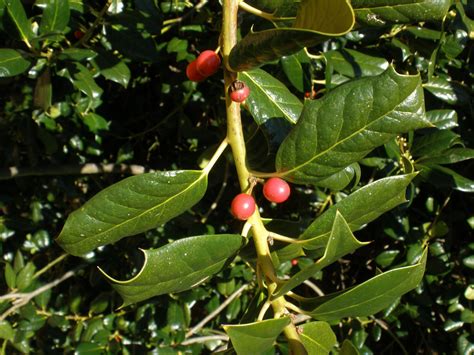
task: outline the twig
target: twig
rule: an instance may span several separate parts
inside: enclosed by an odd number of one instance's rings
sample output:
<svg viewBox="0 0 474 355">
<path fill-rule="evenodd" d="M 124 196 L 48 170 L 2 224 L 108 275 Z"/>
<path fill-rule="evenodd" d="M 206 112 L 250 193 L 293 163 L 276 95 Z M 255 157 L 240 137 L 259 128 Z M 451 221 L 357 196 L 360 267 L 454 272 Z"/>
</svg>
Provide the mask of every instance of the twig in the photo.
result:
<svg viewBox="0 0 474 355">
<path fill-rule="evenodd" d="M 92 25 L 86 32 L 79 41 L 74 44 L 73 47 L 77 47 L 81 46 L 90 39 L 90 38 L 97 27 L 98 27 L 111 4 L 112 4 L 113 0 L 107 0 L 106 4 L 105 5 L 100 12 Z"/>
<path fill-rule="evenodd" d="M 6 169 L 0 169 L 0 180 L 6 180 L 14 178 L 29 176 L 74 175 L 104 174 L 111 173 L 120 173 L 118 174 L 126 173 L 134 175 L 137 175 L 153 171 L 153 170 L 140 165 L 112 164 L 104 164 L 86 163 L 88 164 L 76 165 L 71 165 L 51 166 L 35 168 L 27 167 L 23 168 L 14 166 Z"/>
<path fill-rule="evenodd" d="M 173 27 L 174 25 L 182 23 L 184 20 L 191 16 L 194 12 L 199 10 L 203 7 L 208 3 L 208 0 L 202 0 L 197 4 L 192 8 L 192 9 L 182 16 L 174 19 L 166 20 L 164 22 L 165 27 L 162 28 L 161 34 L 165 33 Z"/>
<path fill-rule="evenodd" d="M 185 338 L 189 337 L 194 334 L 198 332 L 203 326 L 215 317 L 221 312 L 235 299 L 240 296 L 245 289 L 250 285 L 246 284 L 242 286 L 231 295 L 217 308 L 207 316 L 200 322 L 190 330 L 186 333 Z"/>
<path fill-rule="evenodd" d="M 230 163 L 226 162 L 223 180 L 221 187 L 214 201 L 208 210 L 201 219 L 201 223 L 205 224 L 207 220 L 214 210 L 217 208 L 218 204 L 224 193 L 228 183 L 227 182 L 229 174 L 229 164 Z"/>
<path fill-rule="evenodd" d="M 374 317 L 371 317 L 375 323 L 376 323 L 390 335 L 397 344 L 398 344 L 402 351 L 404 355 L 408 355 L 408 353 L 406 349 L 399 339 L 398 338 L 390 329 L 388 325 L 383 321 Z"/>
<path fill-rule="evenodd" d="M 14 294 L 10 294 L 9 296 L 16 295 L 17 299 L 13 302 L 13 306 L 4 312 L 0 317 L 0 321 L 2 321 L 8 316 L 14 312 L 28 303 L 32 299 L 42 293 L 58 285 L 69 278 L 75 275 L 76 270 L 70 270 L 63 275 L 59 278 L 51 282 L 46 284 L 31 292 L 27 293 Z"/>
<path fill-rule="evenodd" d="M 195 337 L 184 341 L 179 344 L 184 346 L 193 344 L 198 343 L 203 343 L 209 341 L 219 340 L 226 341 L 226 343 L 229 339 L 229 337 L 225 335 L 212 335 L 210 336 Z"/>
</svg>

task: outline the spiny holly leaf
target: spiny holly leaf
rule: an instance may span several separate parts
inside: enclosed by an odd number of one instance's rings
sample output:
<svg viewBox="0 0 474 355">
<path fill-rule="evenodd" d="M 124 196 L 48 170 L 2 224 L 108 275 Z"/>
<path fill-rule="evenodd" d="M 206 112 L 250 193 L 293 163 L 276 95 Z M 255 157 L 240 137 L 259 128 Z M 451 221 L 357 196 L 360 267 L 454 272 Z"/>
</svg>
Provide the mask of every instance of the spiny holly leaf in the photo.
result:
<svg viewBox="0 0 474 355">
<path fill-rule="evenodd" d="M 279 148 L 276 159 L 276 168 L 279 176 L 294 183 L 316 183 L 336 173 L 361 159 L 375 148 L 387 142 L 398 134 L 431 125 L 425 117 L 423 92 L 419 76 L 402 76 L 391 67 L 381 75 L 351 81 L 336 88 L 319 100 L 306 100 L 300 119 Z"/>
<path fill-rule="evenodd" d="M 360 317 L 372 315 L 392 304 L 398 298 L 416 287 L 422 280 L 425 268 L 427 256 L 427 249 L 425 249 L 422 257 L 417 264 L 410 266 L 394 269 L 376 276 L 369 280 L 340 294 L 312 310 L 306 313 L 319 320 L 331 321 L 347 317 Z"/>
<path fill-rule="evenodd" d="M 271 319 L 248 324 L 230 325 L 224 325 L 223 328 L 229 336 L 232 342 L 233 347 L 238 355 L 257 354 L 263 354 L 271 350 L 277 337 L 290 322 L 290 318 L 286 317 L 281 318 Z"/>
<path fill-rule="evenodd" d="M 274 118 L 283 118 L 292 123 L 296 123 L 301 113 L 303 106 L 301 102 L 296 96 L 291 93 L 285 85 L 271 75 L 260 69 L 240 73 L 239 78 L 246 83 L 250 90 L 251 94 L 246 101 L 246 105 L 259 126 L 269 119 Z"/>
<path fill-rule="evenodd" d="M 329 324 L 325 322 L 321 321 L 312 322 L 306 323 L 301 326 L 302 331 L 300 335 L 300 338 L 305 348 L 309 354 L 314 355 L 326 355 L 330 353 L 333 348 L 337 343 L 337 339 Z"/>
<path fill-rule="evenodd" d="M 289 55 L 297 52 L 303 48 L 321 43 L 332 37 L 343 35 L 351 30 L 355 22 L 354 15 L 351 5 L 347 0 L 330 0 L 310 1 L 301 2 L 295 22 L 292 28 L 280 28 L 250 33 L 243 38 L 232 50 L 229 57 L 229 66 L 236 71 L 246 71 L 257 67 L 269 61 L 276 60 L 285 55 Z"/>
<path fill-rule="evenodd" d="M 348 49 L 333 50 L 322 53 L 326 59 L 335 71 L 347 77 L 353 78 L 356 77 L 380 75 L 388 68 L 389 64 L 387 60 L 381 57 L 372 56 L 365 53 L 347 48 Z"/>
<path fill-rule="evenodd" d="M 400 204 L 406 202 L 405 194 L 406 188 L 409 184 L 416 174 L 410 174 L 384 178 L 371 183 L 354 192 L 333 206 L 316 219 L 300 236 L 299 239 L 306 240 L 301 245 L 306 249 L 314 249 L 323 248 L 326 244 L 330 234 L 335 216 L 339 212 L 344 218 L 348 224 L 351 231 L 356 231 L 366 224 L 374 220 L 384 213 L 390 210 Z"/>
<path fill-rule="evenodd" d="M 143 267 L 137 275 L 128 281 L 119 281 L 107 275 L 104 271 L 100 270 L 111 282 L 115 290 L 120 294 L 124 301 L 122 307 L 145 300 L 151 297 L 163 294 L 179 292 L 189 289 L 205 280 L 222 269 L 226 262 L 235 255 L 242 245 L 243 237 L 239 235 L 224 234 L 220 235 L 207 235 L 190 237 L 175 241 L 157 249 L 143 250 L 145 259 Z"/>
<path fill-rule="evenodd" d="M 201 199 L 207 189 L 207 175 L 199 171 L 169 171 L 144 174 L 127 178 L 101 191 L 80 208 L 69 216 L 57 240 L 61 247 L 69 253 L 75 255 L 81 255 L 90 251 L 97 247 L 115 242 L 125 237 L 138 234 L 159 226 L 187 210 Z"/>
<path fill-rule="evenodd" d="M 331 231 L 323 257 L 321 258 L 315 263 L 303 269 L 294 275 L 280 287 L 274 295 L 275 298 L 285 295 L 286 293 L 299 285 L 319 271 L 336 261 L 345 255 L 354 251 L 368 243 L 363 243 L 357 240 L 352 233 L 350 228 L 342 215 L 337 210 Z"/>
<path fill-rule="evenodd" d="M 409 23 L 434 20 L 441 20 L 446 14 L 451 4 L 451 0 L 360 0 L 352 0 L 351 3 L 354 9 L 358 23 L 371 26 L 383 26 L 392 23 Z"/>
</svg>

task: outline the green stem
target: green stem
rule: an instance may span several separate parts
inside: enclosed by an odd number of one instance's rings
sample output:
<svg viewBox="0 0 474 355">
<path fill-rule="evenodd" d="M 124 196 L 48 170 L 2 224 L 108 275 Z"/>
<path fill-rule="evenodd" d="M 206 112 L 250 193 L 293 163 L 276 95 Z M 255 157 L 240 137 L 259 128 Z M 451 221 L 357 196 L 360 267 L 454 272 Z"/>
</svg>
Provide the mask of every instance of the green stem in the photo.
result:
<svg viewBox="0 0 474 355">
<path fill-rule="evenodd" d="M 224 74 L 226 103 L 227 125 L 227 141 L 231 147 L 238 176 L 240 186 L 242 191 L 247 191 L 250 185 L 249 179 L 252 177 L 246 165 L 246 149 L 241 119 L 240 104 L 231 101 L 228 92 L 228 88 L 236 78 L 236 73 L 231 70 L 228 64 L 229 55 L 232 49 L 236 45 L 237 39 L 237 17 L 240 0 L 223 0 L 223 25 L 221 39 L 222 54 L 224 62 Z M 257 207 L 256 212 L 249 218 L 248 222 L 252 227 L 252 233 L 257 255 L 257 267 L 262 271 L 269 295 L 276 289 L 278 280 L 271 257 L 267 240 L 269 233 L 264 226 Z M 288 340 L 290 350 L 293 355 L 303 355 L 308 354 L 300 340 L 299 335 L 294 324 L 290 323 L 283 331 Z M 277 318 L 288 314 L 285 305 L 285 300 L 283 296 L 271 301 L 271 305 Z"/>
<path fill-rule="evenodd" d="M 63 254 L 48 264 L 40 270 L 34 274 L 33 279 L 35 279 L 47 271 L 55 265 L 62 261 L 62 260 L 68 256 L 68 254 Z"/>
</svg>

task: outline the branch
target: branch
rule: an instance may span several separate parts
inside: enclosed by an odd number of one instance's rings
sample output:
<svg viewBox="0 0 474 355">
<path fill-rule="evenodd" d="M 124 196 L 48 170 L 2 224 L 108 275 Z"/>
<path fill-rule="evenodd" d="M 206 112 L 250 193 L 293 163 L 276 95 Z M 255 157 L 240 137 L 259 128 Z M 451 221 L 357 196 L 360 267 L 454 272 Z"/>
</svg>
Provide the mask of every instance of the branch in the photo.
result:
<svg viewBox="0 0 474 355">
<path fill-rule="evenodd" d="M 31 301 L 35 297 L 44 292 L 58 285 L 69 278 L 75 275 L 76 270 L 72 270 L 67 272 L 59 278 L 49 283 L 48 283 L 33 291 L 28 293 L 19 293 L 7 295 L 11 297 L 14 296 L 17 298 L 13 303 L 13 306 L 4 312 L 0 317 L 0 321 L 2 321 L 8 316 Z"/>
<path fill-rule="evenodd" d="M 140 165 L 112 164 L 104 164 L 86 163 L 88 164 L 76 165 L 49 166 L 40 168 L 24 167 L 25 168 L 13 166 L 14 167 L 0 169 L 0 180 L 6 180 L 14 178 L 29 176 L 43 176 L 66 175 L 77 175 L 104 174 L 113 173 L 138 175 L 147 172 L 152 172 L 153 170 Z"/>
<path fill-rule="evenodd" d="M 186 333 L 185 338 L 189 337 L 193 334 L 197 333 L 204 325 L 214 318 L 221 312 L 235 299 L 240 296 L 245 289 L 250 285 L 246 284 L 242 286 L 231 295 L 217 308 L 190 330 Z"/>
</svg>

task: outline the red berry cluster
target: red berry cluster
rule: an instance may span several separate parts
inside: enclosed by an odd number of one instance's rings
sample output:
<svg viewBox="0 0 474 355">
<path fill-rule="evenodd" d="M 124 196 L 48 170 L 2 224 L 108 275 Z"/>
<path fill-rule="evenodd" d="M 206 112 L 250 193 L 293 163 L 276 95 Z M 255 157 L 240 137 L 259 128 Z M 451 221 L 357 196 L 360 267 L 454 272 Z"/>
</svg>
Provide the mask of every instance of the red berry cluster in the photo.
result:
<svg viewBox="0 0 474 355">
<path fill-rule="evenodd" d="M 199 55 L 197 59 L 188 64 L 186 70 L 186 74 L 188 78 L 192 81 L 199 82 L 216 73 L 220 66 L 221 62 L 219 55 L 215 52 L 211 50 L 205 50 Z"/>
<path fill-rule="evenodd" d="M 277 203 L 281 203 L 285 201 L 289 198 L 291 191 L 288 183 L 280 178 L 271 178 L 264 183 L 263 192 L 265 198 L 271 202 Z M 241 193 L 234 198 L 231 204 L 231 211 L 235 218 L 242 220 L 246 220 L 252 216 L 255 211 L 256 206 L 254 198 L 252 196 L 245 193 Z"/>
</svg>

